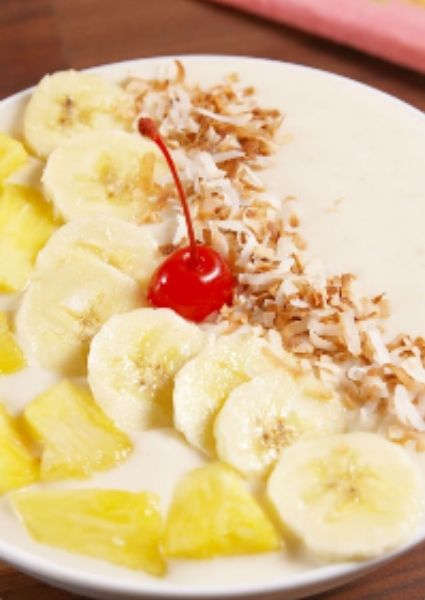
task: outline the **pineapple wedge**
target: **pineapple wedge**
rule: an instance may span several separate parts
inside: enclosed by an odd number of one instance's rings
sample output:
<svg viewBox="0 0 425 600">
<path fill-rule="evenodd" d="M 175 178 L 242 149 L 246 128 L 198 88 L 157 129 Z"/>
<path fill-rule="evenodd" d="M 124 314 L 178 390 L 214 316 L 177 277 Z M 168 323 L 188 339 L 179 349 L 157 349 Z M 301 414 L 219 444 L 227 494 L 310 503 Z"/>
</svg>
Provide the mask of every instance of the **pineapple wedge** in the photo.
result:
<svg viewBox="0 0 425 600">
<path fill-rule="evenodd" d="M 12 496 L 12 501 L 19 515 L 30 533 L 36 541 L 114 563 L 159 576 L 164 575 L 166 568 L 160 549 L 163 527 L 156 496 L 148 492 L 134 493 L 124 491 L 88 489 L 84 490 L 51 490 L 15 492 Z"/>
<path fill-rule="evenodd" d="M 276 531 L 271 522 L 246 488 L 243 479 L 229 468 L 219 463 L 214 463 L 190 472 L 177 487 L 166 522 L 164 548 L 167 556 L 172 557 L 201 559 L 217 556 L 247 554 L 272 551 L 279 548 L 280 542 Z"/>
<path fill-rule="evenodd" d="M 0 196 L 0 291 L 5 292 L 20 291 L 25 287 L 34 265 L 38 252 L 45 244 L 57 226 L 51 207 L 36 189 L 21 185 L 7 184 L 2 188 Z"/>
<path fill-rule="evenodd" d="M 6 314 L 0 311 L 0 375 L 13 373 L 20 370 L 25 367 L 25 359 L 23 354 L 9 328 Z"/>
<path fill-rule="evenodd" d="M 34 483 L 38 478 L 38 464 L 26 446 L 22 435 L 15 420 L 8 414 L 4 406 L 0 404 L 0 494 L 4 494 L 10 490 Z"/>
<path fill-rule="evenodd" d="M 24 166 L 28 159 L 28 155 L 22 143 L 5 134 L 0 133 L 0 183 L 8 177 L 15 171 Z"/>
<path fill-rule="evenodd" d="M 122 461 L 132 451 L 132 445 L 128 437 L 115 426 L 96 404 L 88 390 L 64 379 L 39 396 L 27 406 L 24 412 L 24 422 L 30 434 L 41 447 L 42 451 L 41 462 L 41 481 L 54 481 L 70 477 L 83 478 L 99 470 L 107 470 Z"/>
</svg>

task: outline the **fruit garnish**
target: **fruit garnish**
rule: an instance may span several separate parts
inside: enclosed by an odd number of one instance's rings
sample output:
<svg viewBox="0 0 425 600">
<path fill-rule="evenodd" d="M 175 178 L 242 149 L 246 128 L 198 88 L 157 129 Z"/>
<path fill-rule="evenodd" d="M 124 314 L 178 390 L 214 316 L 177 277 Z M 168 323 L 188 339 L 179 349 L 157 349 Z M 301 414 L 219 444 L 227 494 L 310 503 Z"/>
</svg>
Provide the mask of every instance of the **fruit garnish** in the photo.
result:
<svg viewBox="0 0 425 600">
<path fill-rule="evenodd" d="M 268 482 L 268 495 L 284 525 L 299 537 L 309 551 L 321 557 L 336 560 L 350 560 L 371 558 L 395 548 L 413 534 L 424 514 L 424 496 L 420 470 L 405 449 L 373 433 L 365 432 L 353 432 L 345 434 L 333 435 L 314 440 L 301 441 L 282 451 L 281 456 Z"/>
<path fill-rule="evenodd" d="M 96 75 L 68 70 L 47 75 L 38 83 L 24 112 L 23 125 L 25 139 L 29 147 L 41 158 L 46 158 L 65 140 L 77 134 L 90 130 L 105 130 L 128 129 L 133 119 L 133 101 L 119 86 Z"/>
<path fill-rule="evenodd" d="M 7 315 L 0 311 L 0 375 L 12 373 L 24 368 L 25 364 L 25 358 L 13 335 L 10 330 L 7 319 Z"/>
<path fill-rule="evenodd" d="M 180 370 L 176 377 L 173 396 L 174 418 L 174 425 L 184 436 L 189 443 L 207 454 L 214 454 L 215 447 L 214 436 L 214 420 L 230 393 L 240 385 L 254 377 L 275 368 L 275 363 L 265 354 L 266 342 L 253 334 L 236 334 L 222 336 L 212 342 Z"/>
<path fill-rule="evenodd" d="M 24 412 L 24 422 L 30 434 L 41 447 L 41 480 L 51 481 L 74 477 L 86 477 L 96 471 L 109 469 L 123 461 L 132 450 L 132 444 L 126 435 L 115 426 L 96 404 L 87 389 L 76 385 L 64 379 L 39 396 L 28 405 Z"/>
<path fill-rule="evenodd" d="M 162 576 L 167 569 L 159 548 L 163 529 L 162 520 L 156 496 L 148 492 L 133 493 L 124 491 L 87 489 L 83 490 L 44 490 L 15 492 L 12 497 L 12 502 L 32 537 L 39 542 L 96 558 L 137 570 L 143 570 L 153 575 Z"/>
<path fill-rule="evenodd" d="M 152 278 L 147 297 L 153 306 L 171 308 L 183 317 L 195 321 L 201 321 L 224 305 L 232 302 L 235 279 L 229 265 L 219 253 L 209 246 L 197 243 L 190 214 L 188 202 L 182 184 L 172 157 L 164 141 L 160 135 L 152 119 L 141 117 L 138 122 L 139 132 L 154 141 L 165 157 L 173 177 L 182 207 L 188 232 L 189 246 L 179 249 L 171 254 L 160 266 Z"/>
<path fill-rule="evenodd" d="M 146 228 L 130 222 L 106 215 L 99 215 L 95 217 L 86 217 L 70 221 L 58 229 L 52 236 L 37 257 L 37 276 L 44 272 L 53 268 L 60 268 L 61 263 L 74 251 L 87 255 L 89 259 L 95 258 L 135 280 L 143 292 L 147 286 L 154 271 L 160 260 L 160 253 L 154 235 Z"/>
<path fill-rule="evenodd" d="M 108 216 L 139 224 L 146 221 L 152 216 L 157 206 L 152 200 L 156 190 L 157 182 L 168 170 L 161 153 L 150 139 L 115 129 L 103 131 L 88 131 L 76 134 L 62 142 L 48 158 L 42 177 L 43 185 L 46 194 L 66 221 L 90 217 Z"/>
<path fill-rule="evenodd" d="M 280 544 L 278 535 L 270 520 L 248 491 L 242 478 L 229 468 L 219 463 L 214 463 L 195 470 L 186 475 L 177 486 L 166 523 L 164 548 L 167 556 L 185 558 L 207 558 L 217 556 L 262 553 L 278 549 Z"/>
<path fill-rule="evenodd" d="M 0 133 L 0 182 L 3 181 L 26 163 L 28 156 L 22 143 L 5 134 Z"/>
<path fill-rule="evenodd" d="M 31 273 L 38 253 L 47 241 L 57 226 L 51 206 L 44 199 L 38 190 L 27 186 L 11 184 L 7 184 L 0 190 L 0 291 L 10 292 L 23 290 Z"/>
<path fill-rule="evenodd" d="M 116 315 L 106 323 L 92 341 L 88 362 L 88 381 L 97 402 L 116 424 L 125 430 L 141 430 L 172 425 L 172 398 L 175 374 L 183 365 L 203 348 L 207 340 L 206 336 L 196 324 L 186 321 L 170 309 L 141 308 L 121 315 Z"/>
<path fill-rule="evenodd" d="M 219 458 L 246 476 L 265 476 L 279 457 L 281 450 L 301 440 L 317 438 L 344 431 L 346 425 L 345 406 L 336 396 L 325 399 L 309 394 L 296 379 L 283 369 L 279 369 L 262 374 L 235 388 L 228 397 L 215 420 L 214 429 L 217 454 Z M 316 387 L 320 389 L 320 380 Z M 314 392 L 312 380 L 310 385 Z"/>
<path fill-rule="evenodd" d="M 87 356 L 91 340 L 104 323 L 114 315 L 132 310 L 141 305 L 141 293 L 140 288 L 136 281 L 100 260 L 95 255 L 77 249 L 73 249 L 56 264 L 40 272 L 33 279 L 24 296 L 17 314 L 16 322 L 18 337 L 27 355 L 43 367 L 69 375 L 85 375 L 87 366 Z"/>
<path fill-rule="evenodd" d="M 18 423 L 13 417 L 9 415 L 4 406 L 0 403 L 0 495 L 10 490 L 31 484 L 37 480 L 39 475 L 38 464 L 34 457 L 26 445 L 24 437 L 20 431 Z"/>
</svg>

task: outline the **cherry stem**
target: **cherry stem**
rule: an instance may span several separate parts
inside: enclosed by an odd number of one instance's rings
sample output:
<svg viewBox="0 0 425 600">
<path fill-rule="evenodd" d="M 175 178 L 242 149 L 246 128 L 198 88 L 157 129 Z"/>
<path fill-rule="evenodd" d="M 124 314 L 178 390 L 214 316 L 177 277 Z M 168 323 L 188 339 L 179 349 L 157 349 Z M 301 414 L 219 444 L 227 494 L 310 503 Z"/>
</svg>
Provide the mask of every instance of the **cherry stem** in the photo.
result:
<svg viewBox="0 0 425 600">
<path fill-rule="evenodd" d="M 153 120 L 150 118 L 140 117 L 138 123 L 138 128 L 141 135 L 148 137 L 158 146 L 165 158 L 171 171 L 183 210 L 187 228 L 190 245 L 191 257 L 194 264 L 198 261 L 198 251 L 192 221 L 190 214 L 189 207 L 186 195 L 184 191 L 182 183 L 173 159 Z"/>
</svg>

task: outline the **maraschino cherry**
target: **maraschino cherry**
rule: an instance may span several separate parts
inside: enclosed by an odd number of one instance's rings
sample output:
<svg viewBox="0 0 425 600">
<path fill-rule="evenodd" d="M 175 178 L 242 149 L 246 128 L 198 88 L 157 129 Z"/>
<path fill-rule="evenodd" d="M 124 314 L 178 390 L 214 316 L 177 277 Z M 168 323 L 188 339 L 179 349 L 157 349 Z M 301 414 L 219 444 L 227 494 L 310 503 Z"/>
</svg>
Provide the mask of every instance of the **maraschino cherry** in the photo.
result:
<svg viewBox="0 0 425 600">
<path fill-rule="evenodd" d="M 184 213 L 188 233 L 189 245 L 173 252 L 160 266 L 153 276 L 148 291 L 148 299 L 154 307 L 169 307 L 185 318 L 199 322 L 226 304 L 230 304 L 232 300 L 235 280 L 229 265 L 218 252 L 206 245 L 197 243 L 195 237 L 187 199 L 174 162 L 166 145 L 151 118 L 139 118 L 138 127 L 140 133 L 154 141 L 164 155 L 173 177 Z"/>
</svg>

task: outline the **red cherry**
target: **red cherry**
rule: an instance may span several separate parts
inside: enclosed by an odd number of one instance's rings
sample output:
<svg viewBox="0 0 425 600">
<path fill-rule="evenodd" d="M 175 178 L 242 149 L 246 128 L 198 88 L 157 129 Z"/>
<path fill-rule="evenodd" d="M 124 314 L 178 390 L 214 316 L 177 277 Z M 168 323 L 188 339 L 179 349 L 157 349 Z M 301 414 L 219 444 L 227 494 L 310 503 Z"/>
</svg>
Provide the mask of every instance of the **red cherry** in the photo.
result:
<svg viewBox="0 0 425 600">
<path fill-rule="evenodd" d="M 228 265 L 214 249 L 205 245 L 197 245 L 197 261 L 194 265 L 190 247 L 184 247 L 171 254 L 162 264 L 152 278 L 148 293 L 148 300 L 156 307 L 169 307 L 185 318 L 195 321 L 202 321 L 209 315 L 218 310 L 225 304 L 231 303 L 235 281 Z"/>
<path fill-rule="evenodd" d="M 201 321 L 224 305 L 231 303 L 236 282 L 229 265 L 220 254 L 210 247 L 196 242 L 188 204 L 176 167 L 171 156 L 152 119 L 148 118 L 140 118 L 138 124 L 139 132 L 153 140 L 161 150 L 169 166 L 177 188 L 185 217 L 190 245 L 173 252 L 160 266 L 153 276 L 148 291 L 148 299 L 153 306 L 171 308 L 184 317 L 196 321 Z"/>
</svg>

